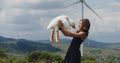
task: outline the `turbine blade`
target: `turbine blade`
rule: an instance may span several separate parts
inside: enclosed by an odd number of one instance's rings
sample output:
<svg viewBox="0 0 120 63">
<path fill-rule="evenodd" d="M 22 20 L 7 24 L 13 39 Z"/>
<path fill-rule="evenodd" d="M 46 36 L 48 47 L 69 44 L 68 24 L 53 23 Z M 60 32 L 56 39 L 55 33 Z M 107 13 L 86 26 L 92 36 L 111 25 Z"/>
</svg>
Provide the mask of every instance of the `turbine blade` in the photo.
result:
<svg viewBox="0 0 120 63">
<path fill-rule="evenodd" d="M 65 6 L 65 8 L 75 5 L 79 3 L 80 3 L 80 1 L 76 1 L 78 2 L 75 2 L 69 5 Z"/>
<path fill-rule="evenodd" d="M 97 17 L 103 21 L 105 21 L 92 9 L 84 0 L 84 4 L 94 13 Z"/>
</svg>

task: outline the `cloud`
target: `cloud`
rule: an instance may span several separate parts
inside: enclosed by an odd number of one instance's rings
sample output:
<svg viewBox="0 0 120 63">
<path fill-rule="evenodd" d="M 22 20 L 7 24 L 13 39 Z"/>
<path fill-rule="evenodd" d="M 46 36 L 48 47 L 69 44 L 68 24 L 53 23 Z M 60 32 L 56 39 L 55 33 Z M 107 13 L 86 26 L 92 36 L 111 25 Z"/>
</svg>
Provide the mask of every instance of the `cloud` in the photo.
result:
<svg viewBox="0 0 120 63">
<path fill-rule="evenodd" d="M 110 5 L 120 7 L 120 2 L 113 2 L 115 3 L 111 3 Z"/>
<path fill-rule="evenodd" d="M 2 19 L 0 19 L 1 25 L 0 26 L 2 34 L 3 33 L 9 33 L 11 31 L 17 32 L 15 31 L 24 32 L 31 32 L 32 30 L 32 32 L 40 30 L 42 28 L 39 23 L 38 21 L 40 18 L 40 17 L 33 14 L 28 11 L 15 9 L 11 9 L 7 10 L 2 10 L 0 18 Z"/>
<path fill-rule="evenodd" d="M 1 1 L 5 4 L 1 4 L 2 6 L 2 8 L 11 8 L 9 7 L 13 8 L 17 8 L 28 9 L 53 9 L 62 8 L 63 7 L 65 3 L 59 0 L 55 1 L 57 0 L 8 0 L 4 1 Z"/>
<path fill-rule="evenodd" d="M 75 5 L 67 8 L 63 8 L 65 5 L 70 4 L 76 1 L 71 0 L 69 1 L 62 0 L 0 0 L 0 9 L 1 7 L 0 16 L 0 27 L 2 35 L 6 36 L 15 37 L 16 37 L 16 33 L 17 31 L 20 32 L 20 36 L 22 39 L 22 37 L 24 38 L 36 40 L 43 39 L 49 39 L 50 32 L 51 31 L 46 29 L 46 28 L 49 22 L 55 17 L 62 14 L 68 15 L 71 18 L 76 22 L 76 25 L 78 25 L 78 23 L 81 18 L 81 9 L 80 5 L 82 4 Z M 102 21 L 93 13 L 87 8 L 85 7 L 84 13 L 85 11 L 85 15 L 84 17 L 89 19 L 91 22 L 91 26 L 89 39 L 90 38 L 92 39 L 104 41 L 106 37 L 106 41 L 110 39 L 111 37 L 113 38 L 117 36 L 118 37 L 120 31 L 119 26 L 120 28 L 120 23 L 119 18 L 120 14 L 119 13 L 120 9 L 117 7 L 119 7 L 119 3 L 115 2 L 111 2 L 113 0 L 110 0 L 110 2 L 106 1 L 104 3 L 103 0 L 101 0 L 99 1 L 88 1 L 88 4 L 105 20 L 103 21 Z M 113 34 L 114 37 L 112 37 L 112 35 L 109 34 Z M 118 40 L 119 42 L 119 39 L 115 39 Z M 100 3 L 101 1 L 103 2 L 101 3 Z M 107 2 L 108 4 L 105 3 Z"/>
</svg>

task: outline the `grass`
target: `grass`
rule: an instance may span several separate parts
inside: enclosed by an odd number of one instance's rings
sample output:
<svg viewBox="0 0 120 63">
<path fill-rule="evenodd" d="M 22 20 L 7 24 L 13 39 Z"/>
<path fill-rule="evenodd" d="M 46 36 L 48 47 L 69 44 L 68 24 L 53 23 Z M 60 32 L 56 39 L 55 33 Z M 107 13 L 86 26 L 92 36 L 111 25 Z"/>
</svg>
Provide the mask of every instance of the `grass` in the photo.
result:
<svg viewBox="0 0 120 63">
<path fill-rule="evenodd" d="M 102 48 L 88 47 L 84 47 L 84 55 L 86 55 L 96 57 L 105 57 L 109 59 L 107 60 L 112 60 L 108 57 L 113 57 L 114 59 L 112 59 L 113 60 L 115 60 L 115 58 L 119 58 L 120 58 L 120 50 L 112 49 L 106 48 Z M 57 48 L 60 48 L 61 50 L 62 51 L 56 53 L 60 54 L 62 54 L 60 55 L 64 58 L 65 55 L 69 46 L 69 44 L 50 44 L 53 46 Z"/>
</svg>

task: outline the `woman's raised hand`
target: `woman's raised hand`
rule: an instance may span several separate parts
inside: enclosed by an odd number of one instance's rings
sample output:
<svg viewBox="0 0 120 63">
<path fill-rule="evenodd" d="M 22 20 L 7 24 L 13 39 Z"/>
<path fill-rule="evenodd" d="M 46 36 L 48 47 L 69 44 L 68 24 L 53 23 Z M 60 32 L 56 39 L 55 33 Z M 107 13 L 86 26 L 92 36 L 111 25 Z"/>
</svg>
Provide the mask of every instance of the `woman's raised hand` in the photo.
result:
<svg viewBox="0 0 120 63">
<path fill-rule="evenodd" d="M 57 25 L 59 28 L 60 29 L 64 27 L 64 26 L 61 20 L 59 20 Z"/>
</svg>

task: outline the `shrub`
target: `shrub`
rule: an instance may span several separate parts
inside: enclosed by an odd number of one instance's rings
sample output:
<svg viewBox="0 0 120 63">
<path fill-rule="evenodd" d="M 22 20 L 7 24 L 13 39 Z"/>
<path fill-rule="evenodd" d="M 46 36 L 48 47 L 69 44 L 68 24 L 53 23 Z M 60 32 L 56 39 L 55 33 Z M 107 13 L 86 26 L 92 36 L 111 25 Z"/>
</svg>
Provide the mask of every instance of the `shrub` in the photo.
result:
<svg viewBox="0 0 120 63">
<path fill-rule="evenodd" d="M 0 49 L 0 58 L 7 58 L 7 56 L 4 50 Z"/>
<path fill-rule="evenodd" d="M 42 55 L 42 53 L 38 51 L 34 51 L 36 52 L 32 52 L 28 54 L 28 60 L 27 58 L 28 62 L 36 62 L 40 60 Z"/>
<path fill-rule="evenodd" d="M 83 56 L 81 60 L 82 63 L 96 63 L 96 59 L 90 56 Z"/>
<path fill-rule="evenodd" d="M 36 51 L 28 54 L 28 60 L 27 58 L 28 62 L 33 62 L 36 63 L 34 62 L 40 63 L 38 62 L 43 63 L 62 63 L 63 60 L 61 56 L 58 54 L 47 52 L 46 51 L 44 52 Z"/>
</svg>

